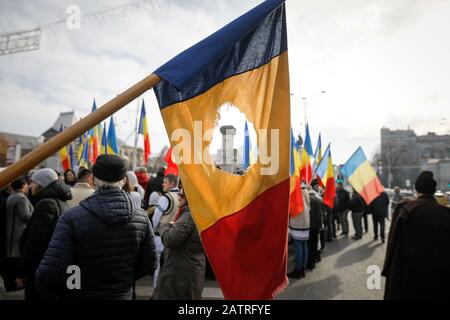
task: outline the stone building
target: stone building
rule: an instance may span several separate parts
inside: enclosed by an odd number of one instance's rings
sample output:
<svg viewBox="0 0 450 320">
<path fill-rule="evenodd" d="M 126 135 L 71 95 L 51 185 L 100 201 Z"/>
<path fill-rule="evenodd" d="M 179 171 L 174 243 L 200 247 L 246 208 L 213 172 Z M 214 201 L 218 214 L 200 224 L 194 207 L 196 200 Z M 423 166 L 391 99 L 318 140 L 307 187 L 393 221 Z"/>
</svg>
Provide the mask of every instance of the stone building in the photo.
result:
<svg viewBox="0 0 450 320">
<path fill-rule="evenodd" d="M 450 179 L 448 173 L 450 169 L 450 135 L 440 135 L 430 132 L 425 135 L 419 136 L 411 129 L 403 130 L 391 130 L 387 128 L 381 128 L 381 152 L 378 167 L 381 179 L 384 186 L 389 187 L 399 186 L 403 188 L 414 188 L 414 182 L 420 171 L 425 169 L 433 171 L 438 184 L 438 188 L 446 190 Z"/>
</svg>

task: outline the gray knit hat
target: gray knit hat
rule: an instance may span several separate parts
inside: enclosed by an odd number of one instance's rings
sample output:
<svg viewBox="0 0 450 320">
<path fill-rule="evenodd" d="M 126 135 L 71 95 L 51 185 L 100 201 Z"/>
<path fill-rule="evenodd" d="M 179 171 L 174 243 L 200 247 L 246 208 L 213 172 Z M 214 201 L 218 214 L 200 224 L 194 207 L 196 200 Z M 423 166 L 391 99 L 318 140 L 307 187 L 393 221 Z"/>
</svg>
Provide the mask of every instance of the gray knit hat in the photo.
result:
<svg viewBox="0 0 450 320">
<path fill-rule="evenodd" d="M 40 169 L 33 173 L 31 180 L 38 184 L 43 188 L 47 187 L 49 185 L 53 182 L 58 180 L 58 176 L 54 170 L 49 168 L 42 168 L 44 169 Z"/>
</svg>

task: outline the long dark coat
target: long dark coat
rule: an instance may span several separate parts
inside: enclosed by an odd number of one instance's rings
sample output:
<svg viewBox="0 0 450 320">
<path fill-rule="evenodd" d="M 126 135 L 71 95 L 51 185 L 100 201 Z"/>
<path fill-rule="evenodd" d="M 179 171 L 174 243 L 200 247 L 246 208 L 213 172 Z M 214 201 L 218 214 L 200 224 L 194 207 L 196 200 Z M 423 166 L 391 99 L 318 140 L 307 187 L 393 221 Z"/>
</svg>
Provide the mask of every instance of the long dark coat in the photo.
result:
<svg viewBox="0 0 450 320">
<path fill-rule="evenodd" d="M 204 287 L 205 271 L 205 256 L 200 237 L 188 207 L 184 207 L 184 209 L 177 221 L 173 224 L 160 222 L 159 231 L 163 243 L 165 247 L 165 260 L 158 278 L 158 282 L 153 297 L 155 299 L 171 300 L 175 299 L 180 300 L 196 300 L 201 299 L 201 295 Z"/>
<path fill-rule="evenodd" d="M 422 196 L 415 200 L 404 202 L 398 205 L 394 213 L 391 229 L 389 235 L 384 267 L 382 275 L 386 277 L 385 299 L 450 299 L 450 209 L 438 204 L 433 196 Z"/>
</svg>

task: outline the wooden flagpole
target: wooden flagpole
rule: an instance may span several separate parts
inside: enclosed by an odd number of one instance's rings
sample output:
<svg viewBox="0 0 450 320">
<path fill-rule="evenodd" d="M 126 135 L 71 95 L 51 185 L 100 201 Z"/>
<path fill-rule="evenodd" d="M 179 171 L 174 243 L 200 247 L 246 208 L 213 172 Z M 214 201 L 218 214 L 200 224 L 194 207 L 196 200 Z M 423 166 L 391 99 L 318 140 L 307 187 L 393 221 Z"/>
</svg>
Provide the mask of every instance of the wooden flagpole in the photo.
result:
<svg viewBox="0 0 450 320">
<path fill-rule="evenodd" d="M 158 83 L 161 79 L 156 74 L 151 74 L 119 95 L 114 98 L 95 111 L 79 121 L 29 153 L 13 164 L 7 167 L 4 171 L 0 172 L 0 190 L 21 175 L 27 171 L 32 169 L 37 165 L 55 153 L 93 127 L 112 115 L 126 105 L 138 97 Z"/>
</svg>

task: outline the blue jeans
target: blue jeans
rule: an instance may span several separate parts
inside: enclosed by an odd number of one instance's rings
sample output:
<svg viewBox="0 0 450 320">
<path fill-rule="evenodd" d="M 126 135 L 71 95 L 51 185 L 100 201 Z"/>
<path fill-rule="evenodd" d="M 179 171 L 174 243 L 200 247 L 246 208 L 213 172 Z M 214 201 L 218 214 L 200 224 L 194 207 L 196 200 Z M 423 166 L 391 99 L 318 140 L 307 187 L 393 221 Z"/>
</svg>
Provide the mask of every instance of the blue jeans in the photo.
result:
<svg viewBox="0 0 450 320">
<path fill-rule="evenodd" d="M 294 239 L 293 241 L 295 250 L 295 266 L 296 270 L 298 270 L 305 269 L 307 264 L 308 250 L 308 240 L 298 240 Z"/>
</svg>

